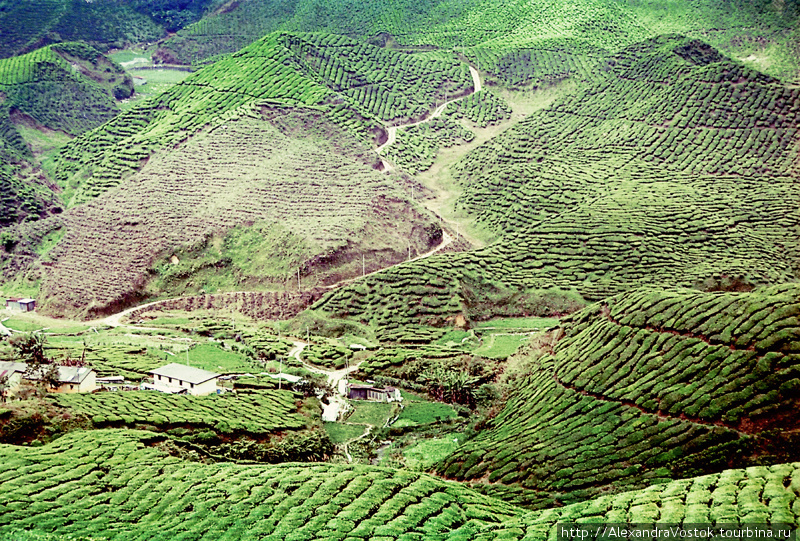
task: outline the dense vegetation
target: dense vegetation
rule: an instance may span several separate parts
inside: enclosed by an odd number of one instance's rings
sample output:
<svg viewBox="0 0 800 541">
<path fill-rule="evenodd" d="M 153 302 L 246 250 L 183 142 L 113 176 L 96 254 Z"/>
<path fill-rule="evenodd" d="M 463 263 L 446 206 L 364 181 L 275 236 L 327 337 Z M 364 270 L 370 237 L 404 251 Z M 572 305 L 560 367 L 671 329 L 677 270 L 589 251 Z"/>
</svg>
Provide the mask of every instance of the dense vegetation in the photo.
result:
<svg viewBox="0 0 800 541">
<path fill-rule="evenodd" d="M 377 324 L 442 323 L 457 313 L 470 315 L 483 298 L 506 299 L 522 313 L 528 311 L 513 296 L 556 286 L 595 300 L 639 284 L 667 284 L 711 290 L 745 288 L 794 280 L 798 275 L 800 227 L 796 213 L 798 166 L 798 91 L 721 56 L 717 51 L 695 40 L 666 35 L 631 47 L 606 61 L 603 80 L 538 112 L 468 154 L 454 168 L 466 191 L 456 204 L 503 237 L 492 245 L 472 252 L 434 257 L 386 272 L 327 295 L 317 306 L 335 314 L 367 319 Z"/>
<path fill-rule="evenodd" d="M 295 2 L 280 2 L 273 0 L 249 0 L 234 3 L 183 29 L 162 44 L 161 53 L 165 59 L 187 63 L 197 62 L 235 51 L 273 31 L 320 31 L 344 35 L 390 47 L 424 48 L 429 47 L 462 48 L 466 56 L 500 84 L 517 87 L 545 86 L 564 79 L 591 80 L 596 69 L 596 61 L 610 52 L 656 35 L 675 32 L 704 40 L 740 58 L 746 58 L 751 66 L 790 80 L 796 80 L 798 67 L 796 22 L 800 13 L 796 2 L 763 0 L 752 2 L 736 0 L 722 4 L 709 0 L 688 3 L 657 0 L 630 0 L 623 3 L 610 0 L 584 0 L 569 2 L 517 0 L 498 4 L 492 0 L 447 1 L 439 0 L 393 2 L 391 6 L 347 1 L 299 0 Z"/>
<path fill-rule="evenodd" d="M 0 533 L 22 539 L 50 539 L 49 534 L 114 539 L 164 539 L 212 535 L 222 540 L 259 536 L 269 539 L 313 540 L 318 539 L 437 539 L 442 540 L 547 539 L 554 535 L 556 523 L 589 519 L 610 521 L 693 523 L 700 522 L 798 524 L 793 510 L 798 498 L 798 464 L 727 470 L 717 474 L 668 483 L 541 512 L 524 513 L 522 509 L 428 475 L 367 466 L 315 465 L 269 465 L 201 464 L 166 454 L 182 452 L 162 436 L 140 431 L 105 430 L 73 433 L 45 446 L 32 449 L 1 445 L 0 480 L 4 489 L 0 495 Z"/>
<path fill-rule="evenodd" d="M 460 538 L 466 539 L 480 526 L 514 516 L 519 511 L 509 504 L 488 498 L 461 486 L 426 475 L 366 466 L 314 465 L 245 466 L 228 463 L 204 464 L 169 456 L 164 452 L 170 449 L 164 438 L 148 432 L 105 430 L 70 434 L 38 450 L 1 445 L 0 478 L 4 490 L 0 496 L 0 534 L 33 527 L 40 531 L 118 539 L 173 539 L 177 536 L 211 535 L 223 540 L 259 536 L 269 539 L 394 539 L 404 534 L 440 540 L 461 531 Z"/>
<path fill-rule="evenodd" d="M 262 435 L 280 429 L 294 429 L 306 426 L 305 420 L 296 411 L 295 399 L 289 391 L 240 392 L 234 395 L 229 393 L 221 396 L 213 395 L 200 397 L 169 395 L 153 391 L 135 392 L 114 392 L 94 394 L 77 394 L 54 397 L 55 404 L 76 414 L 89 417 L 96 427 L 150 425 L 163 428 L 190 427 L 195 430 L 210 429 L 226 434 L 245 433 L 252 435 Z"/>
<path fill-rule="evenodd" d="M 618 490 L 750 464 L 772 463 L 798 459 L 796 390 L 800 382 L 800 328 L 798 324 L 800 289 L 794 284 L 741 293 L 709 293 L 644 290 L 613 297 L 565 319 L 552 336 L 553 345 L 529 351 L 528 367 L 510 385 L 506 407 L 477 437 L 460 447 L 435 469 L 449 478 L 474 481 L 487 493 L 537 507 L 576 501 L 609 490 Z"/>
<path fill-rule="evenodd" d="M 91 47 L 81 43 L 63 43 L 38 49 L 28 54 L 0 60 L 0 171 L 3 181 L 0 185 L 0 227 L 16 223 L 24 219 L 37 219 L 46 215 L 48 210 L 60 211 L 61 206 L 55 200 L 52 188 L 36 165 L 33 155 L 41 153 L 37 139 L 39 132 L 58 132 L 74 136 L 110 120 L 119 111 L 116 100 L 128 97 L 134 88 L 130 78 L 120 67 Z"/>
</svg>

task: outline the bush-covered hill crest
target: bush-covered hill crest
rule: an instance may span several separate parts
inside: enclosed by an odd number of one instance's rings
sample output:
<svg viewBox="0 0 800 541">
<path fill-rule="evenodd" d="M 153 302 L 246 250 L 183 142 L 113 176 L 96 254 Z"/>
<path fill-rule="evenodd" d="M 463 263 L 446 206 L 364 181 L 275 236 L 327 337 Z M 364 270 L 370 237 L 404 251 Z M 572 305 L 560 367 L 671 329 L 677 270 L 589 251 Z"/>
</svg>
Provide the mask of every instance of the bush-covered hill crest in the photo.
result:
<svg viewBox="0 0 800 541">
<path fill-rule="evenodd" d="M 26 217 L 34 219 L 44 216 L 48 209 L 60 209 L 52 190 L 54 186 L 47 181 L 35 158 L 42 154 L 44 147 L 51 147 L 62 141 L 96 127 L 114 117 L 120 111 L 116 101 L 130 96 L 133 86 L 131 79 L 120 67 L 93 48 L 82 43 L 63 43 L 42 48 L 27 54 L 0 60 L 0 163 L 0 173 L 4 178 L 0 200 L 0 227 L 15 223 Z"/>
<path fill-rule="evenodd" d="M 797 416 L 800 357 L 800 288 L 793 284 L 740 293 L 714 293 L 644 290 L 613 297 L 565 319 L 552 336 L 552 343 L 529 353 L 527 369 L 512 384 L 508 403 L 488 428 L 441 463 L 436 469 L 447 477 L 470 481 L 490 494 L 537 507 L 580 500 L 607 490 L 615 491 L 752 464 L 768 464 L 796 460 L 800 421 Z"/>
<path fill-rule="evenodd" d="M 464 254 L 449 254 L 377 275 L 359 285 L 333 292 L 318 305 L 332 313 L 380 322 L 438 323 L 459 311 L 468 315 L 477 301 L 492 295 L 506 296 L 555 287 L 577 290 L 584 297 L 596 300 L 643 284 L 666 284 L 703 289 L 751 288 L 756 285 L 793 281 L 798 275 L 800 256 L 798 120 L 799 91 L 735 63 L 698 41 L 667 35 L 633 46 L 605 61 L 603 80 L 538 112 L 468 154 L 454 168 L 466 191 L 456 203 L 502 237 L 493 245 Z M 399 297 L 375 293 L 387 287 Z"/>
</svg>

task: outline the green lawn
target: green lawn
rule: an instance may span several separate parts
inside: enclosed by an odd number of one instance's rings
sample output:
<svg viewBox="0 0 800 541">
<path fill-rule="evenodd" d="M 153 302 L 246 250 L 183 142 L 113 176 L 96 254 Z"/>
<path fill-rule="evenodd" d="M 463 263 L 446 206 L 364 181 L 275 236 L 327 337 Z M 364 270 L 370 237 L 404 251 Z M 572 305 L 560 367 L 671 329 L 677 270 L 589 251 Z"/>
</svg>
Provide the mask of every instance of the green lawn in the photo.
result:
<svg viewBox="0 0 800 541">
<path fill-rule="evenodd" d="M 347 419 L 347 423 L 360 424 L 367 424 L 375 426 L 382 426 L 388 419 L 392 411 L 393 405 L 388 403 L 384 403 L 361 401 L 357 401 L 353 403 L 355 407 L 353 414 Z"/>
<path fill-rule="evenodd" d="M 196 347 L 189 350 L 188 357 L 188 361 L 191 366 L 217 372 L 230 372 L 249 371 L 253 370 L 253 366 L 247 361 L 245 357 L 237 353 L 230 351 L 226 351 L 215 345 L 209 344 L 205 344 Z M 188 355 L 184 352 L 176 355 L 172 361 L 177 363 L 186 364 Z"/>
<path fill-rule="evenodd" d="M 413 426 L 434 423 L 450 419 L 457 417 L 457 413 L 450 405 L 436 402 L 423 402 L 419 403 L 411 403 L 406 405 L 400 414 L 398 419 L 392 426 L 396 427 Z"/>
<path fill-rule="evenodd" d="M 437 462 L 451 454 L 459 445 L 463 435 L 460 433 L 452 433 L 441 439 L 436 439 L 424 440 L 416 444 L 405 449 L 403 453 L 406 465 L 409 469 L 418 470 L 427 470 Z"/>
<path fill-rule="evenodd" d="M 362 435 L 366 428 L 364 425 L 358 425 L 330 422 L 324 423 L 325 429 L 332 442 L 335 444 L 343 443 L 349 441 Z"/>
<path fill-rule="evenodd" d="M 480 322 L 475 325 L 475 329 L 524 329 L 529 330 L 546 329 L 557 325 L 559 320 L 556 318 L 528 317 L 526 318 L 499 318 Z"/>
<path fill-rule="evenodd" d="M 492 334 L 484 337 L 484 345 L 474 351 L 476 355 L 492 358 L 506 358 L 515 353 L 520 346 L 528 341 L 531 336 L 527 335 Z"/>
</svg>

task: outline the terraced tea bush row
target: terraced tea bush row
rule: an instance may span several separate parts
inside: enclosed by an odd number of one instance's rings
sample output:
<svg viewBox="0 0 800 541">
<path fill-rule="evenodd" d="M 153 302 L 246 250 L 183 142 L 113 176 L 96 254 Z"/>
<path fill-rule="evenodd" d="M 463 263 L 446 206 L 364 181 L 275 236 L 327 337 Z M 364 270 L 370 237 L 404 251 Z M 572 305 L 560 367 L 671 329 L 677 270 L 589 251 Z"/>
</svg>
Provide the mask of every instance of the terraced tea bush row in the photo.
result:
<svg viewBox="0 0 800 541">
<path fill-rule="evenodd" d="M 122 425 L 132 427 L 138 424 L 147 424 L 165 429 L 188 426 L 196 430 L 209 428 L 225 434 L 242 433 L 261 435 L 283 429 L 298 429 L 306 426 L 306 420 L 298 413 L 293 394 L 286 391 L 269 390 L 231 393 L 204 396 L 172 395 L 151 391 L 106 392 L 87 394 L 56 395 L 52 399 L 53 403 L 74 413 L 88 417 L 97 428 Z"/>
<path fill-rule="evenodd" d="M 542 184 L 556 182 L 562 199 L 575 204 L 598 195 L 597 188 L 605 189 L 609 179 L 659 178 L 667 170 L 673 175 L 756 176 L 790 176 L 797 169 L 797 156 L 792 150 L 800 135 L 797 130 L 800 96 L 797 89 L 786 87 L 730 61 L 714 61 L 719 54 L 697 41 L 665 37 L 631 47 L 607 62 L 608 81 L 586 89 L 529 118 L 491 142 L 471 153 L 457 166 L 467 191 L 458 204 L 476 213 L 478 219 L 503 230 L 544 217 L 538 209 L 545 205 L 550 215 L 554 212 L 543 198 L 552 197 L 550 193 L 538 195 Z M 500 222 L 499 215 L 517 214 L 516 204 L 531 214 L 515 223 Z M 582 177 L 574 187 L 576 169 Z M 571 189 L 562 189 L 565 181 Z"/>
<path fill-rule="evenodd" d="M 487 72 L 487 83 L 492 83 L 515 89 L 530 87 L 544 88 L 569 78 L 584 82 L 595 81 L 601 78 L 598 72 L 598 64 L 610 55 L 608 51 L 580 40 L 572 39 L 543 39 L 537 43 L 535 48 L 521 48 L 497 49 L 478 47 L 466 50 L 465 55 L 483 71 Z"/>
<path fill-rule="evenodd" d="M 111 539 L 174 539 L 181 536 L 212 537 L 223 540 L 251 538 L 302 540 L 393 539 L 408 537 L 431 539 L 470 539 L 481 526 L 504 521 L 521 513 L 517 507 L 484 496 L 462 486 L 424 474 L 355 465 L 266 465 L 206 464 L 185 461 L 166 455 L 163 437 L 140 431 L 103 430 L 69 434 L 46 446 L 33 449 L 2 445 L 0 467 L 0 535 L 24 528 L 61 535 L 91 535 Z"/>
<path fill-rule="evenodd" d="M 483 91 L 473 94 L 463 99 L 448 105 L 444 112 L 445 115 L 455 119 L 465 118 L 471 122 L 481 127 L 485 127 L 497 124 L 510 117 L 511 113 L 511 109 L 505 101 L 491 91 Z"/>
<path fill-rule="evenodd" d="M 311 344 L 303 350 L 303 356 L 306 361 L 315 365 L 328 367 L 332 369 L 340 369 L 345 367 L 348 357 L 352 355 L 351 350 L 343 346 L 326 344 Z"/>
<path fill-rule="evenodd" d="M 0 58 L 12 57 L 53 42 L 81 40 L 92 43 L 105 51 L 114 46 L 121 46 L 125 41 L 139 43 L 157 40 L 164 35 L 164 30 L 147 16 L 137 11 L 135 5 L 144 3 L 73 2 L 69 0 L 30 0 L 32 1 L 7 3 L 0 13 L 0 34 L 4 35 L 0 49 Z"/>
<path fill-rule="evenodd" d="M 570 387 L 618 401 L 630 400 L 645 410 L 671 416 L 679 415 L 746 429 L 755 426 L 764 429 L 776 423 L 784 427 L 786 411 L 792 411 L 800 377 L 800 289 L 793 284 L 760 290 L 758 294 L 717 293 L 713 294 L 643 291 L 639 294 L 614 297 L 594 309 L 594 317 L 589 311 L 581 313 L 580 322 L 569 319 L 561 322 L 570 330 L 556 348 L 555 371 L 560 382 Z"/>
<path fill-rule="evenodd" d="M 743 469 L 729 469 L 716 474 L 674 481 L 616 495 L 605 495 L 592 500 L 563 507 L 533 512 L 505 522 L 498 526 L 488 526 L 473 539 L 480 541 L 525 539 L 542 541 L 556 538 L 558 524 L 574 522 L 591 523 L 647 523 L 740 525 L 767 524 L 775 525 L 782 524 L 792 530 L 798 526 L 797 508 L 800 491 L 800 464 L 795 462 L 770 466 L 760 466 Z"/>
<path fill-rule="evenodd" d="M 589 308 L 564 321 L 551 354 L 540 351 L 530 351 L 528 377 L 521 378 L 503 411 L 475 438 L 465 443 L 435 468 L 442 474 L 460 480 L 488 479 L 487 494 L 502 495 L 502 485 L 510 485 L 516 500 L 538 508 L 585 499 L 603 491 L 616 491 L 662 481 L 718 471 L 731 466 L 797 460 L 795 434 L 772 429 L 797 425 L 794 403 L 800 365 L 797 312 L 798 286 L 789 285 L 757 290 L 751 293 L 633 292 Z M 693 330 L 702 325 L 745 329 L 753 327 L 762 349 L 740 348 L 734 338 L 711 344 Z M 644 312 L 673 323 L 666 327 L 630 327 L 609 319 L 611 306 L 622 319 L 622 309 L 630 320 L 642 319 Z M 730 323 L 734 310 L 738 321 Z"/>
<path fill-rule="evenodd" d="M 78 43 L 67 43 L 40 48 L 28 54 L 0 60 L 0 92 L 5 97 L 0 105 L 0 139 L 4 143 L 0 153 L 8 162 L 32 158 L 31 151 L 17 129 L 16 124 L 33 124 L 75 135 L 97 126 L 114 117 L 119 110 L 114 99 L 114 92 L 129 93 L 132 86 L 131 78 L 125 75 L 121 68 L 87 45 Z"/>
<path fill-rule="evenodd" d="M 148 377 L 148 372 L 165 364 L 166 354 L 157 355 L 156 351 L 149 352 L 146 348 L 142 347 L 118 345 L 90 345 L 84 350 L 81 344 L 76 344 L 72 347 L 62 343 L 56 347 L 48 348 L 48 354 L 58 359 L 69 357 L 73 359 L 82 359 L 97 372 L 98 377 L 122 376 L 131 381 L 140 381 Z"/>
<path fill-rule="evenodd" d="M 503 237 L 495 244 L 466 254 L 452 254 L 426 259 L 330 294 L 318 304 L 331 312 L 396 327 L 400 322 L 442 324 L 448 316 L 469 312 L 474 291 L 494 290 L 523 292 L 558 287 L 595 300 L 624 291 L 635 285 L 664 284 L 708 290 L 794 281 L 798 275 L 800 227 L 793 202 L 797 200 L 797 116 L 797 89 L 786 87 L 728 61 L 703 63 L 715 58 L 709 49 L 692 40 L 668 37 L 637 46 L 618 56 L 619 62 L 607 64 L 611 80 L 566 98 L 533 115 L 470 153 L 454 167 L 466 191 L 456 204 Z M 703 121 L 681 129 L 682 111 L 660 99 L 674 87 L 683 89 L 728 122 L 728 127 L 714 127 Z M 769 117 L 759 104 L 774 104 L 775 127 L 759 124 Z M 717 82 L 717 75 L 735 72 L 734 82 Z M 645 81 L 645 72 L 653 75 L 658 82 Z M 733 97 L 752 85 L 754 91 Z"/>
</svg>

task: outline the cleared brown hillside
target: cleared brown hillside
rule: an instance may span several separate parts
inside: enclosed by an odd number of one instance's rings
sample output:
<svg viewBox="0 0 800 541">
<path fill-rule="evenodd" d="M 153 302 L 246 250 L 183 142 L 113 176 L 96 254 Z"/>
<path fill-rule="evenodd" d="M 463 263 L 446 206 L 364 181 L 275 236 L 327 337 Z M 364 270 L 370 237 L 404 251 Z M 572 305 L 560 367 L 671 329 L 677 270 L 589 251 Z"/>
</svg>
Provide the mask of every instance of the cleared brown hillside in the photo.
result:
<svg viewBox="0 0 800 541">
<path fill-rule="evenodd" d="M 289 261 L 296 256 L 305 288 L 361 271 L 361 251 L 367 251 L 367 265 L 372 268 L 407 258 L 409 241 L 413 252 L 423 252 L 440 241 L 441 231 L 431 216 L 411 206 L 398 189 L 396 177 L 377 172 L 366 149 L 313 112 L 263 111 L 203 133 L 168 153 L 157 155 L 129 180 L 87 204 L 69 210 L 62 216 L 67 232 L 44 267 L 42 294 L 44 311 L 51 314 L 90 317 L 108 313 L 155 293 L 166 296 L 191 292 L 193 273 L 230 275 L 229 289 L 297 287 L 295 268 L 284 276 L 261 279 L 235 267 L 237 261 L 214 261 L 213 247 L 231 228 L 274 223 L 303 249 L 289 246 L 275 256 Z M 169 261 L 172 253 L 188 250 L 200 254 L 196 265 L 187 267 L 174 284 L 180 291 L 169 291 L 170 283 L 160 283 L 158 291 L 149 286 Z"/>
</svg>

